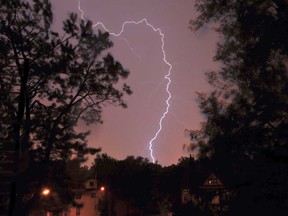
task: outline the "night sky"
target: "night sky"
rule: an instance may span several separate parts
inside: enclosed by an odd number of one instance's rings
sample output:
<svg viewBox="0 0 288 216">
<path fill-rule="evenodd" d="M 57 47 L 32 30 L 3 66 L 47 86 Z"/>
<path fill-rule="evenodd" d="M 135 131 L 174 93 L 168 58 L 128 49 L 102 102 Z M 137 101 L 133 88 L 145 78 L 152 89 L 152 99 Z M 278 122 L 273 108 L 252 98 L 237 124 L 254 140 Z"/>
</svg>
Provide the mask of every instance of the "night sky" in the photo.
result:
<svg viewBox="0 0 288 216">
<path fill-rule="evenodd" d="M 119 33 L 125 21 L 139 21 L 145 18 L 152 25 L 156 28 L 160 28 L 164 36 L 164 50 L 166 54 L 166 59 L 172 66 L 170 78 L 171 83 L 169 88 L 171 95 L 169 112 L 162 123 L 162 129 L 157 138 L 153 141 L 154 157 L 161 165 L 169 165 L 177 162 L 180 157 L 189 155 L 182 145 L 189 143 L 189 139 L 185 134 L 185 129 L 198 129 L 203 118 L 197 105 L 195 92 L 208 91 L 209 87 L 205 77 L 205 72 L 216 69 L 217 65 L 212 59 L 215 54 L 218 37 L 209 26 L 202 29 L 195 33 L 189 29 L 189 20 L 196 17 L 193 0 L 80 0 L 82 9 L 85 13 L 84 19 L 91 19 L 93 23 L 102 22 L 110 32 Z M 155 135 L 159 128 L 159 121 L 166 109 L 166 101 L 169 95 L 166 91 L 167 81 L 164 76 L 168 73 L 169 67 L 163 60 L 162 43 L 160 34 L 144 23 L 136 25 L 132 24 L 125 25 L 124 31 L 119 37 L 111 36 L 114 46 L 109 51 L 124 67 L 130 71 L 130 75 L 126 81 L 133 91 L 133 95 L 125 97 L 129 108 L 125 109 L 118 107 L 108 106 L 104 108 L 103 119 L 104 125 L 94 125 L 87 127 L 83 124 L 79 124 L 79 130 L 92 130 L 88 140 L 90 146 L 102 147 L 102 151 L 117 159 L 123 159 L 129 155 L 146 157 L 150 159 L 149 142 Z M 55 25 L 57 29 L 69 12 L 77 12 L 80 18 L 82 13 L 78 8 L 78 0 L 52 0 Z M 94 28 L 104 30 L 100 25 Z"/>
</svg>

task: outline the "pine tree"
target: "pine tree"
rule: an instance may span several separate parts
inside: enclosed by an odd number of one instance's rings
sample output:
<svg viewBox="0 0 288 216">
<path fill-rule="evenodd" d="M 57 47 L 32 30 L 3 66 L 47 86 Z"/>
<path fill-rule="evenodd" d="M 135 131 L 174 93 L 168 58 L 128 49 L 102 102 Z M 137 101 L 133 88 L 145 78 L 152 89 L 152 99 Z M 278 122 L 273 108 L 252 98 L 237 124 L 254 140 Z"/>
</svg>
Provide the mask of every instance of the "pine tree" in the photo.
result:
<svg viewBox="0 0 288 216">
<path fill-rule="evenodd" d="M 63 22 L 63 33 L 54 32 L 51 27 L 53 20 L 53 15 L 50 2 L 46 0 L 36 0 L 32 1 L 13 0 L 9 1 L 1 0 L 0 5 L 0 92 L 0 114 L 1 118 L 0 131 L 1 142 L 0 146 L 2 152 L 9 150 L 14 152 L 14 163 L 13 171 L 15 175 L 11 200 L 10 215 L 13 208 L 16 215 L 26 215 L 30 208 L 40 196 L 39 191 L 51 176 L 51 170 L 54 165 L 53 161 L 68 161 L 73 155 L 83 160 L 88 153 L 96 153 L 99 149 L 88 147 L 86 138 L 89 132 L 80 132 L 76 130 L 77 124 L 80 120 L 89 124 L 102 122 L 101 117 L 103 106 L 110 104 L 126 107 L 123 96 L 132 92 L 126 84 L 119 88 L 119 80 L 127 78 L 129 72 L 106 51 L 114 44 L 110 41 L 108 32 L 93 32 L 92 22 L 79 21 L 76 14 L 71 13 L 68 19 Z M 30 182 L 24 181 L 32 172 L 34 177 Z M 30 170 L 36 163 L 40 170 Z M 12 202 L 16 198 L 16 207 Z"/>
</svg>

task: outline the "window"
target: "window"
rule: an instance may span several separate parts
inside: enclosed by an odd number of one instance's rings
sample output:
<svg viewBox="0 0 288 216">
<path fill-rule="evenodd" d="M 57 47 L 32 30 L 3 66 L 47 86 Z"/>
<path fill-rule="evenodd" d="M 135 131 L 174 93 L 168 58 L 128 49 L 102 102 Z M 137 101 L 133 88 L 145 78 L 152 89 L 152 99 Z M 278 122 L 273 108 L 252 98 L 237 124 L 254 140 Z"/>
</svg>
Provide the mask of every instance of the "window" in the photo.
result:
<svg viewBox="0 0 288 216">
<path fill-rule="evenodd" d="M 96 196 L 96 194 L 95 193 L 91 193 L 91 198 L 95 198 Z"/>
<path fill-rule="evenodd" d="M 90 181 L 89 183 L 90 187 L 94 187 L 94 181 Z"/>
<path fill-rule="evenodd" d="M 77 207 L 76 210 L 76 216 L 80 216 L 80 208 Z"/>
<path fill-rule="evenodd" d="M 217 179 L 216 179 L 212 178 L 214 179 L 209 179 L 208 182 L 208 184 L 217 184 L 218 183 Z"/>
</svg>

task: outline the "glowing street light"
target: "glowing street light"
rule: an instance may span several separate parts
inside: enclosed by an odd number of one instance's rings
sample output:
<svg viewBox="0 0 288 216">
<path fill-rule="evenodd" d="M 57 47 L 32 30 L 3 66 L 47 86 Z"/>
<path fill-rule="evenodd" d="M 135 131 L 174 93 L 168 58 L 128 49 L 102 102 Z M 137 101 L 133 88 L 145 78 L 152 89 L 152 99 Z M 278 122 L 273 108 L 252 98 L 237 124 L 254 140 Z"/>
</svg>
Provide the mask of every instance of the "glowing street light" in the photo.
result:
<svg viewBox="0 0 288 216">
<path fill-rule="evenodd" d="M 51 192 L 49 188 L 43 188 L 41 194 L 41 195 L 46 196 L 48 196 L 50 193 Z"/>
<path fill-rule="evenodd" d="M 100 191 L 104 192 L 105 191 L 105 187 L 103 185 L 100 189 Z"/>
</svg>

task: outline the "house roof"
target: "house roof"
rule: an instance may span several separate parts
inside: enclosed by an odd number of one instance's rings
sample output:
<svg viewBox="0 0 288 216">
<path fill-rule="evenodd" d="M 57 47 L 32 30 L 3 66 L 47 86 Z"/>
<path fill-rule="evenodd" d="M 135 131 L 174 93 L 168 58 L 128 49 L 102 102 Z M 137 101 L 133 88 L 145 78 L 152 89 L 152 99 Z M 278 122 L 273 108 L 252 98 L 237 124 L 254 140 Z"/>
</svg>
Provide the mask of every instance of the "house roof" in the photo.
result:
<svg viewBox="0 0 288 216">
<path fill-rule="evenodd" d="M 241 169 L 246 166 L 239 164 L 243 166 L 234 166 L 230 164 L 223 165 L 207 159 L 207 160 L 198 161 L 194 161 L 188 164 L 182 170 L 182 177 L 181 188 L 189 188 L 194 191 L 201 190 L 206 187 L 211 187 L 209 188 L 218 187 L 232 188 L 236 187 L 244 181 L 241 175 Z M 209 185 L 209 179 L 211 180 Z"/>
<path fill-rule="evenodd" d="M 212 172 L 211 172 L 208 177 L 204 182 L 203 184 L 199 186 L 199 188 L 208 189 L 218 189 L 225 188 L 225 186 L 221 180 Z"/>
</svg>

